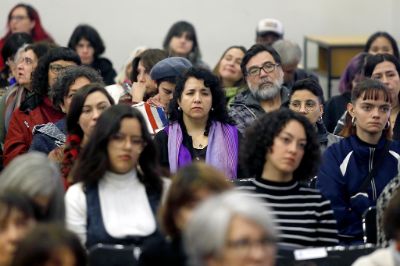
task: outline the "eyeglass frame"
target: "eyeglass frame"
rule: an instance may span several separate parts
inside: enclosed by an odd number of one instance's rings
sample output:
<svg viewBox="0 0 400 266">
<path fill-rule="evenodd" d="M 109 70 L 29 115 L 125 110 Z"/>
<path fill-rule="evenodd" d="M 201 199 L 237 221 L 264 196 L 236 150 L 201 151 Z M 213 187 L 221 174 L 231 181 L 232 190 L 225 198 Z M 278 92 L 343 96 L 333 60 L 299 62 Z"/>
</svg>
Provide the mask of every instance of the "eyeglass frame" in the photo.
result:
<svg viewBox="0 0 400 266">
<path fill-rule="evenodd" d="M 276 63 L 269 62 L 265 62 L 261 67 L 257 66 L 253 66 L 246 70 L 246 75 L 253 77 L 259 76 L 261 74 L 261 70 L 262 70 L 266 73 L 271 73 L 276 70 L 277 67 L 281 66 L 280 64 Z M 253 70 L 257 70 L 257 73 L 251 73 L 249 72 Z M 270 67 L 270 69 L 266 69 L 265 67 Z"/>
<path fill-rule="evenodd" d="M 49 66 L 49 70 L 52 71 L 53 74 L 58 74 L 68 68 L 72 66 L 71 65 L 65 66 L 64 66 L 57 64 L 50 64 Z"/>
<path fill-rule="evenodd" d="M 256 247 L 260 247 L 264 249 L 270 248 L 275 246 L 277 242 L 278 241 L 274 238 L 266 236 L 265 236 L 260 239 L 254 240 L 247 239 L 229 240 L 225 244 L 227 248 L 230 248 L 239 252 L 243 255 L 248 254 L 252 248 Z"/>
</svg>

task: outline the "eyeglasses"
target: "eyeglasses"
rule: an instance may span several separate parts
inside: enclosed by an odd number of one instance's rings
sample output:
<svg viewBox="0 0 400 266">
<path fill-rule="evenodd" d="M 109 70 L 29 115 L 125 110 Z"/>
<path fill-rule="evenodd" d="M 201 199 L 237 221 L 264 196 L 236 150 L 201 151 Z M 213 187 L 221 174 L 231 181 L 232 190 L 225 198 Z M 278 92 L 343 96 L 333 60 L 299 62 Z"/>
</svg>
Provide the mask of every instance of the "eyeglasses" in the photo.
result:
<svg viewBox="0 0 400 266">
<path fill-rule="evenodd" d="M 260 75 L 261 69 L 266 73 L 270 73 L 274 71 L 279 65 L 280 64 L 276 64 L 269 62 L 265 62 L 261 67 L 255 66 L 251 67 L 247 70 L 247 74 L 250 76 L 256 76 Z"/>
<path fill-rule="evenodd" d="M 72 66 L 64 66 L 57 64 L 53 64 L 52 66 L 52 63 L 49 67 L 49 68 L 54 74 L 58 74 L 68 68 Z"/>
<path fill-rule="evenodd" d="M 119 145 L 123 145 L 125 144 L 127 140 L 129 140 L 131 145 L 137 147 L 141 147 L 145 146 L 146 142 L 140 137 L 136 136 L 129 136 L 121 133 L 117 133 L 113 135 L 112 135 L 111 139 L 117 144 Z"/>
<path fill-rule="evenodd" d="M 28 16 L 16 15 L 17 16 L 12 16 L 10 17 L 10 21 L 14 20 L 18 22 L 28 18 Z"/>
<path fill-rule="evenodd" d="M 300 112 L 301 109 L 304 104 L 304 110 L 307 112 L 311 112 L 315 110 L 317 106 L 317 102 L 316 102 L 312 100 L 307 100 L 303 102 L 298 100 L 293 100 L 295 101 L 291 101 L 289 105 L 290 109 L 294 110 L 295 111 Z"/>
<path fill-rule="evenodd" d="M 227 247 L 235 250 L 235 252 L 239 253 L 242 255 L 249 254 L 250 250 L 255 247 L 260 247 L 264 249 L 270 248 L 276 244 L 276 239 L 269 237 L 263 237 L 263 238 L 255 240 L 253 240 L 246 238 L 236 240 L 232 240 L 227 242 Z"/>
<path fill-rule="evenodd" d="M 17 64 L 23 63 L 27 65 L 33 65 L 34 62 L 32 58 L 26 57 L 21 57 L 23 58 L 19 58 Z"/>
</svg>

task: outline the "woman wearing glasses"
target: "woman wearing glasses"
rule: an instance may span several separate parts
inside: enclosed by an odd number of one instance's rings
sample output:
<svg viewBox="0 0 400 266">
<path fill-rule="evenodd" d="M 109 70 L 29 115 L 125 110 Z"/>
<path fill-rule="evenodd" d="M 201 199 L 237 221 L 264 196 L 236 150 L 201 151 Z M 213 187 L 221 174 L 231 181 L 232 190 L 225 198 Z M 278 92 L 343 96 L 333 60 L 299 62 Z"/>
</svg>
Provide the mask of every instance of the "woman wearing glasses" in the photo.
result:
<svg viewBox="0 0 400 266">
<path fill-rule="evenodd" d="M 303 115 L 308 119 L 315 128 L 318 134 L 318 141 L 319 139 L 321 153 L 323 153 L 327 147 L 341 139 L 340 137 L 327 132 L 324 124 L 322 119 L 323 111 L 323 93 L 322 89 L 319 84 L 315 81 L 311 79 L 303 79 L 305 80 L 300 80 L 294 83 L 291 92 L 289 99 L 289 107 L 290 109 Z"/>
<path fill-rule="evenodd" d="M 78 65 L 80 64 L 80 58 L 74 51 L 68 48 L 58 47 L 49 50 L 47 54 L 40 59 L 36 68 L 33 73 L 32 84 L 32 89 L 33 93 L 22 102 L 20 107 L 14 111 L 11 117 L 8 130 L 5 141 L 4 152 L 4 165 L 8 164 L 13 158 L 20 154 L 27 152 L 32 141 L 32 131 L 35 126 L 41 124 L 45 124 L 49 122 L 56 122 L 66 115 L 53 106 L 49 97 L 50 89 L 53 85 L 58 75 L 67 67 Z"/>
<path fill-rule="evenodd" d="M 155 141 L 158 145 L 160 153 L 161 165 L 168 169 L 173 173 L 183 166 L 197 160 L 201 160 L 215 167 L 224 173 L 229 178 L 234 180 L 237 176 L 238 148 L 239 135 L 236 127 L 230 124 L 230 119 L 227 113 L 225 102 L 225 96 L 223 91 L 220 87 L 218 78 L 211 73 L 210 71 L 198 68 L 190 68 L 186 72 L 177 82 L 173 98 L 170 103 L 169 108 L 169 118 L 170 124 L 156 134 Z"/>
<path fill-rule="evenodd" d="M 385 186 L 397 173 L 400 150 L 400 142 L 390 141 L 391 131 L 389 123 L 391 108 L 391 94 L 385 85 L 375 80 L 367 79 L 358 83 L 352 91 L 351 102 L 348 106 L 345 127 L 342 132 L 345 138 L 329 147 L 324 154 L 317 178 L 317 186 L 323 195 L 331 201 L 338 224 L 340 241 L 344 244 L 353 244 L 362 243 L 363 236 L 362 223 L 362 214 L 370 207 L 376 205 L 376 201 Z"/>
<path fill-rule="evenodd" d="M 66 223 L 69 229 L 76 233 L 88 248 L 98 243 L 109 244 L 131 244 L 140 245 L 151 236 L 157 235 L 156 212 L 162 196 L 168 184 L 160 178 L 157 172 L 158 166 L 156 158 L 156 150 L 143 117 L 137 109 L 124 105 L 117 105 L 109 108 L 100 116 L 89 141 L 81 153 L 74 169 L 72 175 L 79 182 L 70 187 L 66 193 Z"/>
</svg>

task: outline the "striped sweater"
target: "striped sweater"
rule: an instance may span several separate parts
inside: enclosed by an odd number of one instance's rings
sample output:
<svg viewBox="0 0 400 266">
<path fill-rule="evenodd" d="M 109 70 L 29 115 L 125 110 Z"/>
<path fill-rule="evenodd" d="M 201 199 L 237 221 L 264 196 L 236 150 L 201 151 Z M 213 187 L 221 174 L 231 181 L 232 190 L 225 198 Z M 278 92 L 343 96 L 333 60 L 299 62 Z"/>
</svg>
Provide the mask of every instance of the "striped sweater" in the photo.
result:
<svg viewBox="0 0 400 266">
<path fill-rule="evenodd" d="M 304 187 L 300 185 L 297 181 L 293 181 L 281 183 L 266 180 L 259 178 L 237 182 L 237 189 L 247 193 L 252 196 L 263 199 L 268 207 L 273 211 L 274 221 L 278 230 L 279 242 L 279 247 L 293 249 L 308 247 L 329 246 L 333 246 L 338 244 L 338 232 L 336 227 L 336 223 L 330 203 L 330 201 L 325 199 L 318 190 Z"/>
</svg>

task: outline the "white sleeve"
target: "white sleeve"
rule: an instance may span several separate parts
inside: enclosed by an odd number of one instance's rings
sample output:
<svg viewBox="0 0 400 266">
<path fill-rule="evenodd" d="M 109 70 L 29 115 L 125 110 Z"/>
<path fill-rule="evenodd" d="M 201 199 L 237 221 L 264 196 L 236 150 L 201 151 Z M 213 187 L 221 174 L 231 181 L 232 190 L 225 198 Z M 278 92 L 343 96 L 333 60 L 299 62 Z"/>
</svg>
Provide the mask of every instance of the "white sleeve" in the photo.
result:
<svg viewBox="0 0 400 266">
<path fill-rule="evenodd" d="M 66 224 L 67 228 L 76 234 L 80 239 L 84 246 L 86 242 L 87 214 L 86 197 L 83 188 L 82 183 L 78 183 L 71 186 L 67 191 L 65 195 L 66 219 Z"/>
</svg>

